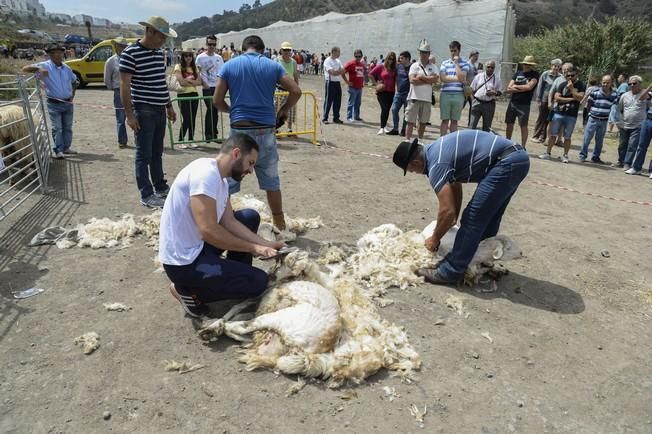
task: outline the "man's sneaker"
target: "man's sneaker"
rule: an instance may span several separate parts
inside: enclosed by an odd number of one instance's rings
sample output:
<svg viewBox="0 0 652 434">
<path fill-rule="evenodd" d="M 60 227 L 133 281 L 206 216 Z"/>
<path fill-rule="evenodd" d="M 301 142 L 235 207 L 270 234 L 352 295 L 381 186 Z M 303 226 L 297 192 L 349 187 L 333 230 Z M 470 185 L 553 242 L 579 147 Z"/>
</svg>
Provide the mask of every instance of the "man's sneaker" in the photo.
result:
<svg viewBox="0 0 652 434">
<path fill-rule="evenodd" d="M 335 120 L 334 119 L 333 123 L 338 124 L 343 124 L 344 122 L 339 119 Z"/>
<path fill-rule="evenodd" d="M 155 194 L 151 194 L 151 195 L 143 199 L 141 199 L 141 204 L 147 207 L 152 208 L 159 208 L 159 209 L 163 208 L 165 200 L 163 198 L 159 197 Z"/>
<path fill-rule="evenodd" d="M 415 273 L 419 276 L 424 277 L 424 281 L 434 284 L 446 285 L 451 284 L 455 284 L 459 282 L 456 280 L 452 280 L 444 279 L 440 274 L 437 268 L 419 268 Z"/>
<path fill-rule="evenodd" d="M 124 149 L 128 147 L 127 144 L 118 144 L 119 149 Z"/>
<path fill-rule="evenodd" d="M 633 169 L 635 168 L 631 168 L 625 171 L 625 173 L 629 175 L 637 175 L 641 174 L 641 171 L 639 170 Z"/>
<path fill-rule="evenodd" d="M 384 127 L 384 130 L 386 134 L 387 134 L 392 131 L 389 127 Z"/>
<path fill-rule="evenodd" d="M 652 178 L 652 170 L 649 177 L 651 180 Z"/>
<path fill-rule="evenodd" d="M 65 157 L 64 153 L 62 152 L 55 152 L 54 158 L 57 159 L 64 159 Z"/>
<path fill-rule="evenodd" d="M 611 167 L 617 168 L 621 168 L 623 167 L 623 163 L 621 162 L 616 162 L 611 164 Z"/>
<path fill-rule="evenodd" d="M 355 120 L 355 121 L 359 122 L 363 122 L 365 121 L 361 118 L 357 118 L 353 120 Z"/>
<path fill-rule="evenodd" d="M 631 168 L 629 165 L 625 164 L 621 167 L 623 167 L 623 171 L 626 172 Z"/>
<path fill-rule="evenodd" d="M 567 154 L 565 154 L 561 156 L 560 159 L 562 163 L 569 163 L 569 159 Z"/>
<path fill-rule="evenodd" d="M 539 155 L 539 158 L 543 160 L 550 160 L 551 158 L 551 154 L 547 153 L 546 153 Z"/>
<path fill-rule="evenodd" d="M 386 133 L 388 135 L 392 135 L 394 136 L 399 135 L 399 131 L 395 129 L 393 129 Z"/>
<path fill-rule="evenodd" d="M 154 193 L 157 197 L 162 198 L 166 198 L 170 190 L 169 186 L 166 186 L 164 190 L 160 191 L 157 191 Z"/>
<path fill-rule="evenodd" d="M 352 124 L 356 122 L 353 119 L 349 118 L 347 120 L 346 118 L 346 123 L 348 124 Z"/>
<path fill-rule="evenodd" d="M 74 155 L 78 154 L 78 152 L 71 149 L 67 149 L 63 151 L 64 154 L 69 155 Z"/>
<path fill-rule="evenodd" d="M 171 283 L 170 288 L 171 294 L 178 300 L 186 314 L 194 318 L 199 318 L 209 316 L 211 310 L 204 304 L 195 300 L 192 296 L 182 295 L 177 291 L 175 285 Z"/>
<path fill-rule="evenodd" d="M 584 157 L 580 157 L 582 156 L 578 157 L 578 161 L 581 163 L 584 163 L 588 160 Z"/>
<path fill-rule="evenodd" d="M 327 119 L 323 119 L 322 122 L 325 124 L 329 124 L 329 121 Z"/>
<path fill-rule="evenodd" d="M 606 164 L 605 162 L 598 157 L 593 157 L 595 158 L 591 158 L 591 162 L 602 165 Z"/>
</svg>

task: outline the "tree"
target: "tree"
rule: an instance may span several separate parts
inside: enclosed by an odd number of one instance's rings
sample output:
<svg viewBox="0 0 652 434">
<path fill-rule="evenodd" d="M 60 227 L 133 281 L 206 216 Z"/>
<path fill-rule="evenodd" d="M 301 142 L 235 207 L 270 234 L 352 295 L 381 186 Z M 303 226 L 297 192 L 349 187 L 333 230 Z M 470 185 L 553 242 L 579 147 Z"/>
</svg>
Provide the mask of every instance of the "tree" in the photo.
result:
<svg viewBox="0 0 652 434">
<path fill-rule="evenodd" d="M 260 0 L 255 0 L 252 6 L 253 10 L 254 9 L 261 7 L 262 5 Z"/>
<path fill-rule="evenodd" d="M 604 22 L 599 22 L 594 19 L 588 19 L 579 23 L 566 25 L 544 30 L 532 35 L 516 39 L 514 54 L 516 63 L 526 55 L 535 54 L 540 65 L 546 65 L 551 59 L 558 58 L 571 62 L 580 69 L 582 76 L 635 72 L 652 54 L 652 26 L 647 19 L 641 17 L 632 19 L 611 17 Z"/>
<path fill-rule="evenodd" d="M 239 8 L 239 13 L 243 13 L 251 10 L 251 6 L 249 4 L 245 3 Z"/>
</svg>

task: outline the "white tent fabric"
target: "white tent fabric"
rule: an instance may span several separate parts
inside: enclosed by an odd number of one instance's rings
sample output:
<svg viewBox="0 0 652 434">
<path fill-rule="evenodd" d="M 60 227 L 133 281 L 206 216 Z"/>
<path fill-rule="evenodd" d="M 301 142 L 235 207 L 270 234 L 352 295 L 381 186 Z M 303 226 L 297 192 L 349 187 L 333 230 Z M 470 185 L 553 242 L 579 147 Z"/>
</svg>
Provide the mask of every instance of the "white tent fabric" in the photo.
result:
<svg viewBox="0 0 652 434">
<path fill-rule="evenodd" d="M 340 46 L 342 53 L 341 58 L 345 61 L 351 59 L 355 49 L 360 48 L 369 60 L 387 52 L 408 50 L 415 57 L 419 41 L 424 38 L 429 41 L 438 64 L 449 55 L 448 45 L 451 40 L 458 40 L 462 45 L 462 54 L 465 58 L 472 49 L 480 51 L 480 61 L 496 60 L 498 64 L 511 62 L 514 33 L 515 17 L 509 0 L 479 0 L 467 1 L 445 0 L 430 0 L 419 4 L 405 3 L 393 8 L 366 13 L 347 15 L 333 12 L 304 21 L 291 23 L 280 21 L 260 29 L 247 29 L 218 35 L 220 46 L 233 44 L 239 48 L 245 36 L 254 34 L 260 36 L 268 47 L 278 49 L 283 41 L 290 41 L 295 49 L 306 49 L 312 52 L 328 53 L 333 46 Z M 182 42 L 184 48 L 201 48 L 206 41 L 202 38 Z"/>
</svg>

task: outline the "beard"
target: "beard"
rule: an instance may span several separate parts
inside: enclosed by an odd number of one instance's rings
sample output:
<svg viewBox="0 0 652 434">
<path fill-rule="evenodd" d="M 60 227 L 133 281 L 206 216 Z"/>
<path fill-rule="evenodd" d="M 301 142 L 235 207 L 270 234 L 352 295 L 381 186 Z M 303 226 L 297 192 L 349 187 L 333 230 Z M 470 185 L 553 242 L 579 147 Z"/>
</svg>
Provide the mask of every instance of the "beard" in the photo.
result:
<svg viewBox="0 0 652 434">
<path fill-rule="evenodd" d="M 240 183 L 246 174 L 243 167 L 243 157 L 241 156 L 234 162 L 232 170 L 231 178 Z"/>
</svg>

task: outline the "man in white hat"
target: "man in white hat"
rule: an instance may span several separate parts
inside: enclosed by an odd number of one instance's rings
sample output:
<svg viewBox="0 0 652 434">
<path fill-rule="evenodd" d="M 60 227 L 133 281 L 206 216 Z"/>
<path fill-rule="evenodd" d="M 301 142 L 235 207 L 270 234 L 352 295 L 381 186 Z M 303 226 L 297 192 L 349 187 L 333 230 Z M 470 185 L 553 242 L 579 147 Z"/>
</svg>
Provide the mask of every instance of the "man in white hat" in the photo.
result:
<svg viewBox="0 0 652 434">
<path fill-rule="evenodd" d="M 413 129 L 418 121 L 418 138 L 422 140 L 426 126 L 430 121 L 432 98 L 432 85 L 438 81 L 438 75 L 435 67 L 430 61 L 430 57 L 431 47 L 427 40 L 423 39 L 418 47 L 419 55 L 419 60 L 410 66 L 409 73 L 410 89 L 407 96 L 408 102 L 406 113 L 407 122 L 406 133 L 406 140 L 411 140 Z"/>
<path fill-rule="evenodd" d="M 506 131 L 505 136 L 509 139 L 511 139 L 516 118 L 518 118 L 519 124 L 521 131 L 521 144 L 525 147 L 527 142 L 528 134 L 528 126 L 530 110 L 530 106 L 539 78 L 539 73 L 532 68 L 536 65 L 534 57 L 528 54 L 520 63 L 519 67 L 508 84 L 507 91 L 512 94 L 505 116 Z"/>
<path fill-rule="evenodd" d="M 125 148 L 127 145 L 128 137 L 125 122 L 126 118 L 120 95 L 120 82 L 119 59 L 122 52 L 128 45 L 128 41 L 122 37 L 117 37 L 113 42 L 115 53 L 106 62 L 104 68 L 104 82 L 107 88 L 113 91 L 113 101 L 117 126 L 118 144 L 119 148 Z"/>
<path fill-rule="evenodd" d="M 125 49 L 120 57 L 119 67 L 120 71 L 120 94 L 129 127 L 135 132 L 136 152 L 135 163 L 137 184 L 143 205 L 152 208 L 162 208 L 169 189 L 164 176 L 162 161 L 163 146 L 166 124 L 166 117 L 173 122 L 177 119 L 171 102 L 166 80 L 166 58 L 161 48 L 169 37 L 177 37 L 176 32 L 169 27 L 169 23 L 162 17 L 154 16 L 147 21 L 138 23 L 145 27 L 144 37 Z"/>
</svg>

